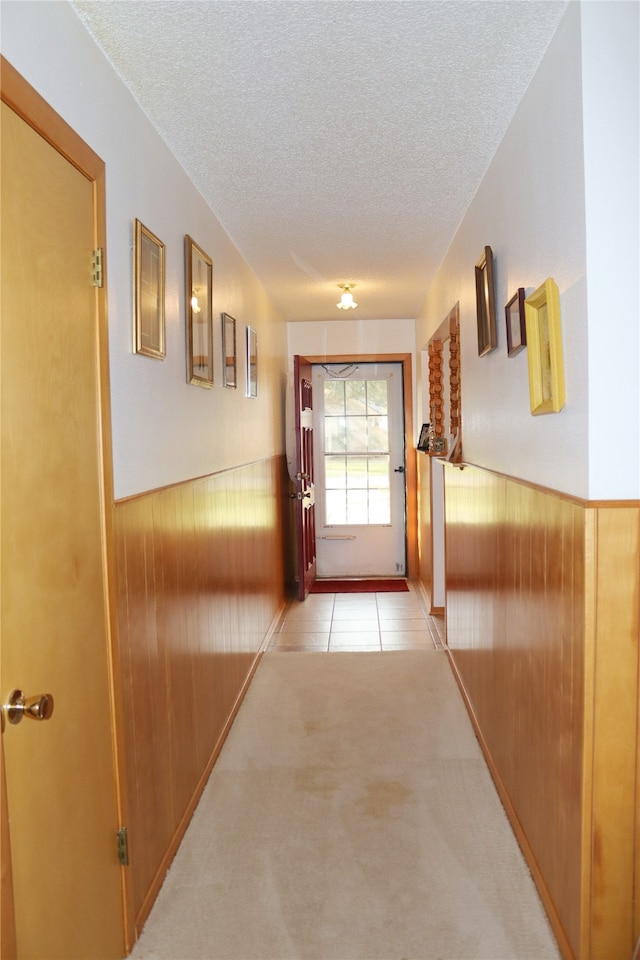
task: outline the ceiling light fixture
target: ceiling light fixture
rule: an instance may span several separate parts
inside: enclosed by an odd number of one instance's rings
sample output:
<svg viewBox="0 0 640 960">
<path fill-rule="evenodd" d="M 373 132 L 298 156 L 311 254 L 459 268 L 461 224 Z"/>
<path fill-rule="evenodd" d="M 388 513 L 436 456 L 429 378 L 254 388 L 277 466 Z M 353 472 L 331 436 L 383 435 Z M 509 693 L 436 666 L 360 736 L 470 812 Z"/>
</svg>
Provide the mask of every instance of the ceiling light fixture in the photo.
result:
<svg viewBox="0 0 640 960">
<path fill-rule="evenodd" d="M 350 291 L 355 287 L 356 283 L 341 283 L 337 286 L 343 291 L 341 295 L 340 302 L 336 303 L 339 309 L 352 309 L 357 307 L 359 305 L 353 300 L 353 296 Z"/>
</svg>

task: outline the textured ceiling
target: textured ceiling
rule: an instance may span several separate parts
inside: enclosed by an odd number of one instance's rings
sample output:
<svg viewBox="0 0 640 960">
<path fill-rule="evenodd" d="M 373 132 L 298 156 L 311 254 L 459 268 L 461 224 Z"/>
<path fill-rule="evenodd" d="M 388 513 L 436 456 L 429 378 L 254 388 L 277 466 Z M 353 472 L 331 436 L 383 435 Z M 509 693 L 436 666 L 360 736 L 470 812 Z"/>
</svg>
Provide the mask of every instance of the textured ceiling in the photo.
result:
<svg viewBox="0 0 640 960">
<path fill-rule="evenodd" d="M 412 318 L 418 313 L 429 285 L 537 67 L 567 5 L 562 0 L 202 0 L 76 0 L 74 8 L 210 206 L 287 320 L 347 319 L 336 307 L 339 281 L 355 281 L 358 307 L 348 318 Z"/>
</svg>

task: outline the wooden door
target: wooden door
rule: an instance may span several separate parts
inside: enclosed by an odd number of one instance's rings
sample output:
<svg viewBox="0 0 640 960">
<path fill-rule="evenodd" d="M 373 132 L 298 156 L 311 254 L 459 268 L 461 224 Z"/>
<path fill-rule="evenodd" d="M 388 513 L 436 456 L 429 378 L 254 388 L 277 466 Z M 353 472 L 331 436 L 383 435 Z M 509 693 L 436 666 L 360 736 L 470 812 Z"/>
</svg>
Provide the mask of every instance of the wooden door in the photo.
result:
<svg viewBox="0 0 640 960">
<path fill-rule="evenodd" d="M 124 955 L 122 880 L 116 842 L 118 826 L 106 566 L 105 471 L 100 398 L 102 394 L 98 296 L 90 274 L 96 234 L 96 186 L 3 101 L 2 106 L 2 265 L 1 392 L 2 513 L 1 524 L 2 601 L 1 696 L 5 705 L 11 690 L 18 687 L 28 696 L 51 693 L 56 706 L 47 722 L 24 718 L 17 726 L 6 722 L 3 735 L 18 958 L 112 959 Z M 4 83 L 8 68 L 3 62 L 3 100 L 7 99 Z"/>
<path fill-rule="evenodd" d="M 298 598 L 304 601 L 316 576 L 315 493 L 314 489 L 312 373 L 311 364 L 298 356 L 294 356 L 294 396 L 296 452 L 295 474 L 296 480 L 296 518 Z"/>
</svg>

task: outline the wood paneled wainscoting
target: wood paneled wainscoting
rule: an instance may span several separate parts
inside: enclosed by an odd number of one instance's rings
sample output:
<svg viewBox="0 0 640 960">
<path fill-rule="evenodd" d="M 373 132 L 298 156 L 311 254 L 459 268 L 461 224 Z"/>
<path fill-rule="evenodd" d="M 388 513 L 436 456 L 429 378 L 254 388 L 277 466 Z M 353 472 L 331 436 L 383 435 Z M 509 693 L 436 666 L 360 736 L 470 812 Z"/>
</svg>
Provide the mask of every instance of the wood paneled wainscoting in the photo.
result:
<svg viewBox="0 0 640 960">
<path fill-rule="evenodd" d="M 638 802 L 638 640 L 640 616 L 640 502 L 588 503 L 473 467 L 445 467 L 446 525 L 447 638 L 449 655 L 501 797 L 527 859 L 564 955 L 582 960 L 629 960 L 640 931 L 638 858 L 640 849 L 640 816 Z"/>
<path fill-rule="evenodd" d="M 128 836 L 134 905 L 128 907 L 134 915 L 136 932 L 140 931 L 194 809 L 260 653 L 284 607 L 283 544 L 288 491 L 284 458 L 277 457 L 116 502 L 119 637 L 129 808 Z"/>
</svg>

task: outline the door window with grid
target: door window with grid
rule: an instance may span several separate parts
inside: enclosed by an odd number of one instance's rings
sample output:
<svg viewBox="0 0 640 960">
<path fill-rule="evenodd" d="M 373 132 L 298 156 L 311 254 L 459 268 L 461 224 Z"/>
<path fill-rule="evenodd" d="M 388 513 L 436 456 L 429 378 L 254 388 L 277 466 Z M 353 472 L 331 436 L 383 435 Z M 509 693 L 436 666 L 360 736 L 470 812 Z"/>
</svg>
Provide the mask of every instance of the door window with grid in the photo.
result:
<svg viewBox="0 0 640 960">
<path fill-rule="evenodd" d="M 325 525 L 362 525 L 389 524 L 391 520 L 388 380 L 353 380 L 329 380 L 324 382 L 324 453 Z"/>
</svg>

